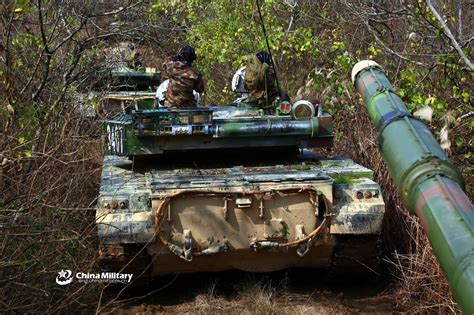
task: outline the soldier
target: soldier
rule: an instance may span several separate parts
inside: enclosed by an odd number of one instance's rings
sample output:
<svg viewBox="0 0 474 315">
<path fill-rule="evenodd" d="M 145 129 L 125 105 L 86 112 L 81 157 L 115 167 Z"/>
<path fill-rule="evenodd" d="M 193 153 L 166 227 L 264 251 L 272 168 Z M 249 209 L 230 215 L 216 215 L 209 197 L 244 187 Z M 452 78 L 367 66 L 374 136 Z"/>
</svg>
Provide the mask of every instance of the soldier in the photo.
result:
<svg viewBox="0 0 474 315">
<path fill-rule="evenodd" d="M 271 60 L 268 52 L 259 52 L 248 57 L 245 73 L 244 85 L 251 95 L 246 99 L 242 100 L 243 103 L 248 103 L 271 112 L 273 109 L 273 104 L 277 97 L 280 97 L 280 92 L 277 87 L 275 81 L 275 75 L 271 66 Z M 285 91 L 281 90 L 281 101 L 291 101 Z"/>
<path fill-rule="evenodd" d="M 106 56 L 105 58 L 107 67 L 113 69 L 130 69 L 137 70 L 141 67 L 139 53 L 135 50 L 135 46 L 133 44 L 126 42 L 121 42 L 118 46 L 107 50 Z"/>
<path fill-rule="evenodd" d="M 204 89 L 204 85 L 201 73 L 191 66 L 193 62 L 197 57 L 194 48 L 185 44 L 179 51 L 177 55 L 166 59 L 163 65 L 163 69 L 169 77 L 169 82 L 165 96 L 165 106 L 174 106 L 180 108 L 195 108 L 197 105 L 193 90 L 199 93 L 202 93 Z"/>
</svg>

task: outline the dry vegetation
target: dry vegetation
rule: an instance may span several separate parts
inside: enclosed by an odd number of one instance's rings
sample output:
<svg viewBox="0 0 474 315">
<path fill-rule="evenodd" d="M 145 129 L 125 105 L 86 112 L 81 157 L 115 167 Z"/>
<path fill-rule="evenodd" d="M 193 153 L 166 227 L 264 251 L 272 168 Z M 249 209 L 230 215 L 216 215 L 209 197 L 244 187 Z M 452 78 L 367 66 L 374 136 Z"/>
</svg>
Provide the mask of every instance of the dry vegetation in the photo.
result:
<svg viewBox="0 0 474 315">
<path fill-rule="evenodd" d="M 120 1 L 107 2 L 109 7 L 93 2 L 24 0 L 3 2 L 0 6 L 0 129 L 0 311 L 17 312 L 101 311 L 109 297 L 101 285 L 75 283 L 66 287 L 58 287 L 53 280 L 60 269 L 97 271 L 97 243 L 94 224 L 94 205 L 98 193 L 101 162 L 99 149 L 100 129 L 96 119 L 78 115 L 75 93 L 96 90 L 103 85 L 99 74 L 104 65 L 104 50 L 123 41 L 134 42 L 142 53 L 142 63 L 160 68 L 158 60 L 185 41 L 196 45 L 200 59 L 198 65 L 206 75 L 208 82 L 207 102 L 212 104 L 231 97 L 224 88 L 243 55 L 264 47 L 252 0 L 234 4 L 217 1 L 197 5 L 175 2 L 134 1 L 125 5 Z M 346 155 L 373 169 L 383 189 L 388 211 L 384 223 L 384 240 L 388 261 L 395 283 L 391 293 L 397 305 L 419 312 L 459 312 L 420 224 L 403 209 L 392 181 L 377 150 L 375 134 L 348 78 L 351 66 L 357 59 L 374 58 L 385 66 L 412 111 L 428 104 L 436 110 L 431 126 L 436 136 L 445 124 L 450 124 L 451 155 L 463 172 L 472 199 L 472 117 L 455 122 L 450 117 L 456 118 L 473 111 L 472 72 L 443 28 L 431 14 L 424 1 L 350 1 L 330 1 L 320 3 L 296 1 L 267 2 L 263 9 L 284 85 L 293 96 L 308 76 L 316 93 L 336 118 L 337 142 L 332 154 Z M 235 299 L 229 300 L 216 294 L 212 285 L 208 293 L 196 296 L 193 302 L 175 311 L 209 313 L 326 313 L 325 305 L 329 305 L 328 311 L 347 312 L 347 307 L 334 305 L 342 301 L 336 297 L 325 300 L 320 291 L 317 305 L 311 296 L 292 304 L 283 288 L 262 281 L 242 283 Z M 472 8 L 467 1 L 433 1 L 438 10 L 445 16 L 458 44 L 472 60 Z M 234 40 L 236 36 L 247 36 L 252 31 L 259 43 Z M 413 32 L 419 38 L 411 43 L 406 37 Z"/>
<path fill-rule="evenodd" d="M 135 303 L 121 304 L 114 310 L 124 314 L 131 313 L 153 313 L 157 312 L 195 314 L 304 314 L 309 312 L 313 314 L 356 313 L 378 313 L 383 314 L 395 311 L 403 311 L 403 308 L 395 307 L 389 296 L 374 296 L 374 292 L 366 285 L 360 284 L 354 285 L 351 292 L 344 285 L 344 289 L 326 286 L 320 281 L 315 280 L 312 284 L 308 284 L 308 278 L 317 279 L 323 277 L 323 273 L 306 270 L 291 271 L 266 274 L 245 274 L 241 272 L 225 273 L 218 276 L 207 275 L 208 279 L 192 276 L 183 276 L 169 288 L 170 292 L 165 293 L 164 296 L 143 299 Z M 193 294 L 185 294 L 169 303 L 167 293 L 171 296 L 181 291 L 188 281 L 198 281 L 202 280 L 201 284 L 188 286 L 188 290 L 193 290 Z"/>
</svg>

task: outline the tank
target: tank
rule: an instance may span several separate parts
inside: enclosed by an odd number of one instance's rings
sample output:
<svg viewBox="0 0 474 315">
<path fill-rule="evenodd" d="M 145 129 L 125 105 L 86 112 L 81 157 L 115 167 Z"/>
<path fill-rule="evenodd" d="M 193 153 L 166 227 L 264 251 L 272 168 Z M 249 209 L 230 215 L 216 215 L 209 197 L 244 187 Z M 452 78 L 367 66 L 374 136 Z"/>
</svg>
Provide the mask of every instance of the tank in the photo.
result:
<svg viewBox="0 0 474 315">
<path fill-rule="evenodd" d="M 303 101 L 293 103 L 276 101 L 271 114 L 247 104 L 236 102 L 219 106 L 204 106 L 194 109 L 158 108 L 133 108 L 103 122 L 104 158 L 96 215 L 97 228 L 100 244 L 100 258 L 104 269 L 115 271 L 127 270 L 142 278 L 176 273 L 213 272 L 236 269 L 253 272 L 267 272 L 293 267 L 323 268 L 334 279 L 340 276 L 377 276 L 381 254 L 380 237 L 385 206 L 379 185 L 374 181 L 372 171 L 344 157 L 325 157 L 314 153 L 333 144 L 332 116 L 324 111 L 322 105 Z"/>
<path fill-rule="evenodd" d="M 449 160 L 425 124 L 411 115 L 378 64 L 367 59 L 355 65 L 352 72 L 352 80 L 357 90 L 362 96 L 370 117 L 376 126 L 378 133 L 378 146 L 396 184 L 404 205 L 414 214 L 419 217 L 448 281 L 452 292 L 464 314 L 474 314 L 474 206 L 463 191 L 464 183 L 461 175 L 457 169 Z"/>
<path fill-rule="evenodd" d="M 161 73 L 152 68 L 146 68 L 146 71 L 139 71 L 125 67 L 115 68 L 109 70 L 106 79 L 108 82 L 107 93 L 101 95 L 98 111 L 104 116 L 111 117 L 117 114 L 122 114 L 132 111 L 130 110 L 149 109 L 154 108 L 155 104 L 155 91 L 161 80 Z"/>
</svg>

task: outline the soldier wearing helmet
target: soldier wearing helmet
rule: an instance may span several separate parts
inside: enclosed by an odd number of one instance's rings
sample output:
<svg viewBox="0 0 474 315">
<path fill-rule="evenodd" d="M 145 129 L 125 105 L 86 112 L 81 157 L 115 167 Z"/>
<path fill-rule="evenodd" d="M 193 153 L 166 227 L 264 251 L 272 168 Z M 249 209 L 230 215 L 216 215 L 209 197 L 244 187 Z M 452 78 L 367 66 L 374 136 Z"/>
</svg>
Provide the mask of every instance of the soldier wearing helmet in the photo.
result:
<svg viewBox="0 0 474 315">
<path fill-rule="evenodd" d="M 163 65 L 164 72 L 168 75 L 169 81 L 166 93 L 165 94 L 165 105 L 181 108 L 195 108 L 197 105 L 195 96 L 193 90 L 201 94 L 204 90 L 204 85 L 201 73 L 196 69 L 192 67 L 192 63 L 197 57 L 194 48 L 188 45 L 184 45 L 179 51 L 177 55 L 166 59 Z"/>
</svg>

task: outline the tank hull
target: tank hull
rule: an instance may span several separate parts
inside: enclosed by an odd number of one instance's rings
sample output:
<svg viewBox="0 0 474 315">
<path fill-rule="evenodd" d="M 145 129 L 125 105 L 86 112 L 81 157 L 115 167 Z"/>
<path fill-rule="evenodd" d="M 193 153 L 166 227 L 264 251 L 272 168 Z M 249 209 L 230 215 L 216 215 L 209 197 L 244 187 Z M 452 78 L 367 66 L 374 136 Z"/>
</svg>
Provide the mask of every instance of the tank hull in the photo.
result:
<svg viewBox="0 0 474 315">
<path fill-rule="evenodd" d="M 283 161 L 264 161 L 254 162 L 236 161 L 225 166 L 208 163 L 204 164 L 181 165 L 152 162 L 137 169 L 126 157 L 105 156 L 96 218 L 101 248 L 101 258 L 105 261 L 126 262 L 137 255 L 128 252 L 129 248 L 141 248 L 140 254 L 145 254 L 150 258 L 148 275 L 161 275 L 174 273 L 219 271 L 235 269 L 258 272 L 279 270 L 291 267 L 331 268 L 334 264 L 339 237 L 378 236 L 381 231 L 383 215 L 385 210 L 379 187 L 372 179 L 372 171 L 345 159 L 319 159 L 309 153 L 301 157 Z M 360 257 L 353 260 L 362 272 L 365 265 L 355 262 L 364 260 Z M 360 242 L 361 253 L 368 243 Z"/>
</svg>

